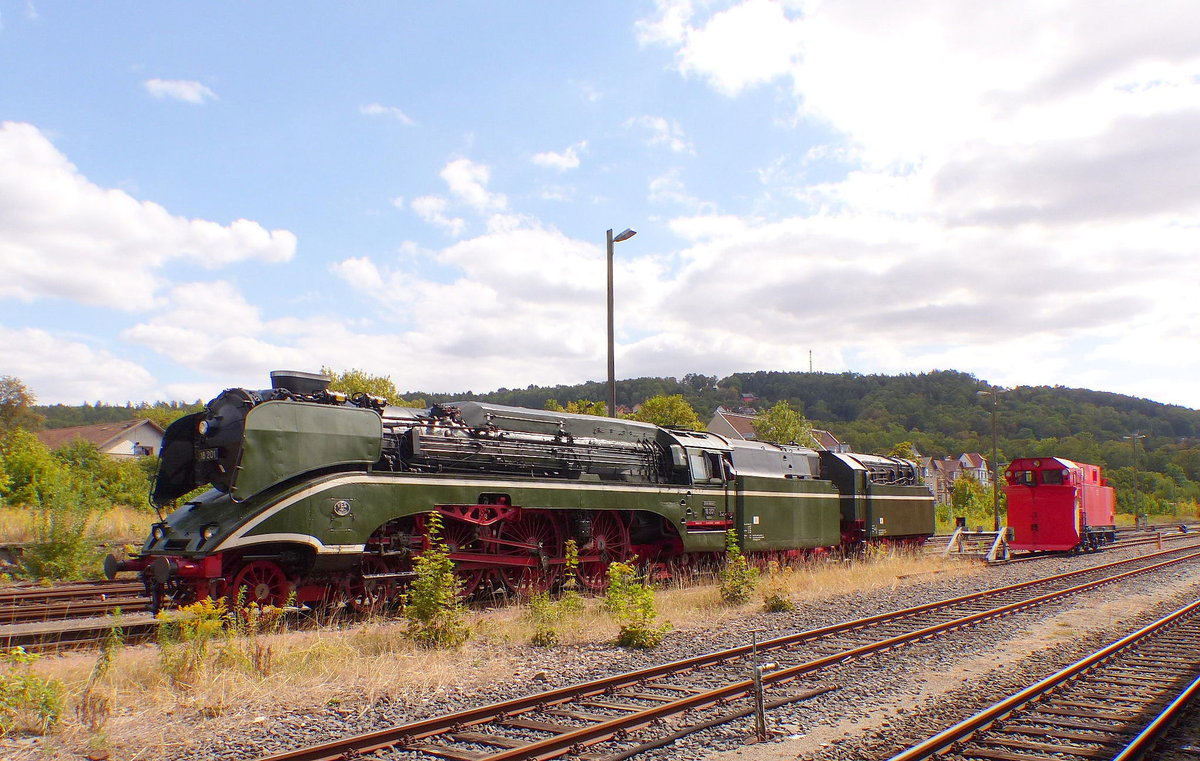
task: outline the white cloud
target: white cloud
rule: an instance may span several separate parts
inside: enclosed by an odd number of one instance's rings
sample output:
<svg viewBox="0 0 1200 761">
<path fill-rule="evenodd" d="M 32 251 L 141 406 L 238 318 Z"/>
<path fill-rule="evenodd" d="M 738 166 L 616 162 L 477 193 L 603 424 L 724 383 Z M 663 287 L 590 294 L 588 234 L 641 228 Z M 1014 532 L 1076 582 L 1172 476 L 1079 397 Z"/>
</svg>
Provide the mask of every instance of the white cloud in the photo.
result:
<svg viewBox="0 0 1200 761">
<path fill-rule="evenodd" d="M 653 15 L 639 25 L 641 40 L 673 49 L 676 68 L 729 96 L 768 82 L 788 82 L 801 127 L 833 135 L 814 150 L 804 143 L 759 173 L 767 191 L 800 200 L 803 213 L 767 221 L 727 216 L 681 216 L 670 227 L 694 244 L 681 254 L 678 276 L 663 286 L 659 328 L 626 350 L 646 363 L 726 354 L 711 371 L 749 366 L 802 366 L 806 349 L 853 364 L 825 368 L 887 373 L 953 366 L 1002 383 L 1065 383 L 1127 390 L 1142 377 L 1167 398 L 1200 404 L 1200 389 L 1181 379 L 1197 376 L 1200 361 L 1180 353 L 1200 319 L 1194 288 L 1200 274 L 1193 252 L 1200 246 L 1200 54 L 1196 5 L 1178 1 L 1147 8 L 1111 3 L 1022 3 L 986 7 L 943 0 L 786 3 L 763 0 L 710 4 L 660 0 Z M 724 324 L 696 331 L 690 303 L 721 304 Z M 849 170 L 819 184 L 802 184 L 811 164 L 832 159 Z M 686 195 L 669 173 L 653 188 L 660 199 Z"/>
<path fill-rule="evenodd" d="M 441 171 L 440 176 L 445 180 L 452 195 L 464 203 L 478 211 L 490 211 L 504 209 L 507 205 L 507 199 L 503 194 L 490 192 L 487 188 L 490 178 L 490 167 L 477 163 L 465 158 L 451 160 Z"/>
<path fill-rule="evenodd" d="M 234 286 L 224 281 L 205 283 L 183 283 L 173 287 L 166 302 L 169 306 L 145 322 L 133 326 L 120 334 L 123 340 L 145 346 L 185 367 L 214 374 L 243 375 L 262 373 L 283 367 L 293 367 L 309 358 L 293 347 L 279 344 L 278 337 L 288 337 L 292 330 L 287 329 L 288 321 L 269 324 L 262 320 L 259 308 L 250 304 Z M 264 340 L 263 335 L 276 334 L 276 340 Z"/>
<path fill-rule="evenodd" d="M 463 218 L 447 216 L 445 212 L 449 204 L 445 198 L 430 195 L 414 198 L 410 205 L 413 211 L 423 220 L 442 228 L 451 235 L 458 237 L 464 232 L 466 224 Z"/>
<path fill-rule="evenodd" d="M 33 125 L 9 122 L 0 125 L 0 267 L 5 275 L 0 281 L 0 298 L 29 302 L 47 298 L 60 298 L 127 311 L 148 307 L 162 284 L 159 272 L 170 260 L 186 260 L 211 268 L 251 259 L 278 262 L 292 258 L 297 238 L 286 230 L 268 231 L 256 222 L 241 219 L 224 226 L 211 221 L 174 216 L 156 203 L 136 200 L 121 190 L 100 188 L 86 179 Z"/>
<path fill-rule="evenodd" d="M 788 18 L 780 4 L 769 0 L 749 0 L 713 15 L 702 28 L 683 27 L 681 15 L 671 19 L 671 25 L 680 24 L 673 32 L 680 34 L 677 58 L 679 69 L 686 74 L 698 74 L 707 78 L 717 90 L 727 95 L 737 95 L 745 88 L 772 80 L 789 73 L 799 57 L 801 44 L 800 25 Z"/>
<path fill-rule="evenodd" d="M 671 152 L 693 154 L 693 148 L 678 123 L 659 116 L 644 115 L 628 119 L 625 123 L 625 127 L 639 127 L 646 130 L 650 133 L 647 142 L 652 146 L 666 146 Z"/>
<path fill-rule="evenodd" d="M 360 113 L 364 115 L 373 116 L 388 116 L 398 121 L 405 126 L 415 126 L 417 123 L 398 107 L 386 106 L 376 103 L 372 103 L 360 107 Z"/>
<path fill-rule="evenodd" d="M 565 171 L 578 168 L 580 164 L 579 153 L 587 149 L 587 141 L 581 141 L 560 152 L 544 152 L 535 154 L 532 158 L 534 164 L 559 171 Z"/>
<path fill-rule="evenodd" d="M 9 328 L 0 324 L 0 366 L 5 374 L 19 378 L 34 392 L 40 404 L 71 403 L 100 400 L 115 401 L 138 401 L 165 398 L 160 394 L 150 373 L 135 363 L 116 357 L 109 351 L 92 348 L 82 341 L 65 338 L 37 328 Z"/>
<path fill-rule="evenodd" d="M 649 187 L 648 200 L 654 203 L 669 203 L 686 207 L 688 213 L 697 214 L 712 213 L 716 211 L 716 207 L 714 203 L 704 201 L 689 194 L 678 170 L 671 170 L 649 181 Z"/>
<path fill-rule="evenodd" d="M 504 194 L 490 191 L 488 187 L 491 177 L 491 169 L 486 165 L 477 163 L 465 158 L 457 158 L 448 162 L 441 171 L 440 176 L 446 183 L 450 196 L 426 195 L 415 198 L 408 205 L 422 220 L 441 228 L 453 237 L 460 237 L 466 230 L 467 222 L 463 217 L 454 215 L 451 211 L 465 209 L 482 216 L 489 230 L 503 229 L 511 225 L 513 215 L 507 212 L 508 202 Z M 403 199 L 396 199 L 392 202 L 399 208 L 403 207 Z"/>
<path fill-rule="evenodd" d="M 196 104 L 202 104 L 211 100 L 215 100 L 217 96 L 211 89 L 199 82 L 192 80 L 168 80 L 154 78 L 143 81 L 143 85 L 149 94 L 159 99 L 171 99 Z"/>
</svg>

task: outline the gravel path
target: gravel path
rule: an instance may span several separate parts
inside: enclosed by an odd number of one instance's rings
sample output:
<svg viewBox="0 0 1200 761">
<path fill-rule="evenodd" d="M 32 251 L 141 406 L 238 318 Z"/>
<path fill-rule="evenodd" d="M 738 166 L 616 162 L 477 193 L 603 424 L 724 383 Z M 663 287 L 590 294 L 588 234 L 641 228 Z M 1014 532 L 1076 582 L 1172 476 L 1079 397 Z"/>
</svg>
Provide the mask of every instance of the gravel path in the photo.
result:
<svg viewBox="0 0 1200 761">
<path fill-rule="evenodd" d="M 935 725 L 963 716 L 1079 658 L 1084 652 L 1127 632 L 1200 587 L 1200 567 L 1180 571 L 1159 571 L 1151 578 L 1128 581 L 956 634 L 952 642 L 930 641 L 838 668 L 810 681 L 791 683 L 789 693 L 835 683 L 839 688 L 820 697 L 771 711 L 768 725 L 780 735 L 774 742 L 747 745 L 748 722 L 741 721 L 708 730 L 637 758 L 678 761 L 717 758 L 748 761 L 801 758 L 816 761 L 883 758 L 931 734 Z M 542 649 L 510 644 L 492 645 L 521 652 L 511 680 L 456 685 L 438 693 L 360 704 L 347 700 L 312 713 L 230 714 L 207 721 L 191 735 L 136 757 L 217 761 L 250 759 L 300 746 L 380 729 L 429 715 L 485 704 L 749 642 L 755 628 L 766 638 L 1147 553 L 1143 548 L 1129 548 L 1104 553 L 1000 566 L 967 577 L 936 574 L 912 578 L 890 590 L 853 594 L 801 606 L 792 614 L 758 614 L 712 628 L 670 632 L 662 646 L 652 652 L 628 651 L 605 645 Z M 17 759 L 50 758 L 40 741 L 0 741 L 0 755 Z M 114 739 L 113 759 L 132 758 L 120 750 Z"/>
</svg>

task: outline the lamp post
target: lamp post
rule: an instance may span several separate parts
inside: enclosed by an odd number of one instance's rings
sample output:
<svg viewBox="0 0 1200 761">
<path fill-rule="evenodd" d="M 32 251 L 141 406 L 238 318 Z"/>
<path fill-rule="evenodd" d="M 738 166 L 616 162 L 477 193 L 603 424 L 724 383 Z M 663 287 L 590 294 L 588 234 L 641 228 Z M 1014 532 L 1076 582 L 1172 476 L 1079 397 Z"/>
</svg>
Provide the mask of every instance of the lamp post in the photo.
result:
<svg viewBox="0 0 1200 761">
<path fill-rule="evenodd" d="M 1134 484 L 1135 520 L 1137 520 L 1137 516 L 1141 514 L 1140 506 L 1142 501 L 1140 492 L 1138 463 L 1137 458 L 1136 444 L 1138 439 L 1144 439 L 1147 435 L 1136 433 L 1121 437 L 1130 441 L 1132 458 L 1131 463 L 1133 468 Z"/>
<path fill-rule="evenodd" d="M 610 417 L 616 417 L 615 353 L 614 338 L 614 297 L 613 274 L 614 243 L 627 240 L 635 235 L 636 231 L 628 228 L 614 237 L 613 230 L 609 229 L 607 233 L 607 375 L 608 387 L 607 412 Z"/>
<path fill-rule="evenodd" d="M 991 389 L 978 391 L 977 395 L 991 395 L 992 400 L 991 423 L 992 447 L 992 485 L 993 507 L 993 530 L 998 532 L 1000 528 L 998 488 L 999 471 L 997 437 L 997 415 L 998 403 L 997 396 L 998 390 L 993 386 Z"/>
</svg>

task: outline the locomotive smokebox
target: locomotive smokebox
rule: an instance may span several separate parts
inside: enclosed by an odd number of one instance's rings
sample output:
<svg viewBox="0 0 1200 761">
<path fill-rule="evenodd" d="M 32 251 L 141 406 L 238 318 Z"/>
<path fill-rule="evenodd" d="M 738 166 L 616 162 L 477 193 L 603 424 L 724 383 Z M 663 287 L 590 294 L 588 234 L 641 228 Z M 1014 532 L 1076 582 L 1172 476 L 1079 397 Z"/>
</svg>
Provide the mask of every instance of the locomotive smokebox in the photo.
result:
<svg viewBox="0 0 1200 761">
<path fill-rule="evenodd" d="M 270 372 L 273 389 L 287 391 L 295 394 L 306 395 L 318 394 L 326 390 L 333 380 L 322 374 L 297 371 L 278 370 Z"/>
</svg>

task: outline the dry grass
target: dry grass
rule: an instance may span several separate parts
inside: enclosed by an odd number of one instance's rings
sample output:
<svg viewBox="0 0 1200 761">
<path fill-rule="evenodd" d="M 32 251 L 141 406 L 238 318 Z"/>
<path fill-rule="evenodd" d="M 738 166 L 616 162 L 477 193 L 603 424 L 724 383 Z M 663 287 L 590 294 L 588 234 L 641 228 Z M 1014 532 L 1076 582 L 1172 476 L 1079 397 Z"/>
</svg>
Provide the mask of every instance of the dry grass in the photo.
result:
<svg viewBox="0 0 1200 761">
<path fill-rule="evenodd" d="M 271 717 L 285 712 L 314 713 L 334 711 L 352 715 L 386 700 L 396 706 L 395 719 L 403 722 L 407 706 L 420 705 L 445 693 L 485 694 L 489 685 L 529 676 L 527 644 L 535 625 L 522 605 L 471 612 L 468 618 L 476 637 L 458 651 L 420 650 L 405 638 L 403 622 L 381 620 L 339 629 L 287 632 L 263 637 L 274 651 L 271 673 L 265 677 L 234 666 L 210 667 L 192 690 L 175 688 L 160 669 L 157 649 L 151 646 L 130 647 L 120 652 L 102 687 L 115 709 L 99 733 L 91 732 L 73 713 L 95 661 L 95 655 L 70 654 L 42 659 L 36 666 L 37 672 L 62 680 L 68 691 L 66 721 L 41 759 L 76 758 L 88 750 L 105 749 L 115 761 L 183 755 L 191 744 L 236 728 L 272 723 Z M 854 591 L 866 592 L 914 583 L 928 573 L 969 573 L 978 567 L 929 557 L 905 555 L 886 555 L 856 562 L 810 564 L 785 571 L 786 588 L 795 601 L 819 601 Z M 658 590 L 658 612 L 678 630 L 709 628 L 762 609 L 759 597 L 739 608 L 722 606 L 716 584 Z M 599 599 L 587 599 L 581 612 L 560 616 L 560 647 L 612 641 L 618 628 Z"/>
<path fill-rule="evenodd" d="M 148 533 L 150 526 L 156 519 L 152 512 L 121 506 L 115 506 L 96 516 L 93 525 L 98 540 L 107 543 L 140 543 Z M 0 512 L 0 544 L 16 544 L 34 541 L 34 523 L 33 512 L 27 508 L 9 507 L 1 507 Z"/>
</svg>

